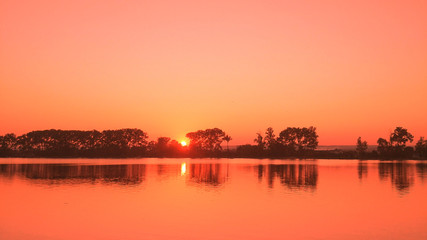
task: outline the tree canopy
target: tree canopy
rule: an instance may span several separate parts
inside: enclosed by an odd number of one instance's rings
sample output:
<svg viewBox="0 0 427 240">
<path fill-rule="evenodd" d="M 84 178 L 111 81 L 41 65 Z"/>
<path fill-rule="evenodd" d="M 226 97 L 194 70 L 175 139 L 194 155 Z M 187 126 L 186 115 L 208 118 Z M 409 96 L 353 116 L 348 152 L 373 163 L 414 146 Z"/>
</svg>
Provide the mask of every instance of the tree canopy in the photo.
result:
<svg viewBox="0 0 427 240">
<path fill-rule="evenodd" d="M 412 134 L 408 132 L 408 130 L 402 127 L 396 127 L 394 131 L 389 135 L 389 141 L 383 138 L 379 138 L 377 141 L 378 145 L 377 150 L 381 158 L 406 158 L 412 156 L 413 152 L 413 148 L 409 147 L 409 148 L 405 147 L 407 142 L 412 142 L 414 138 Z"/>
<path fill-rule="evenodd" d="M 367 141 L 362 141 L 362 139 L 360 136 L 357 140 L 357 143 L 356 150 L 359 156 L 359 157 L 363 157 L 365 154 L 368 148 L 368 146 Z"/>
<path fill-rule="evenodd" d="M 218 128 L 213 128 L 211 129 L 199 130 L 195 132 L 191 132 L 186 134 L 186 137 L 191 140 L 190 141 L 189 146 L 190 150 L 195 151 L 210 152 L 214 152 L 222 150 L 221 144 L 224 140 L 226 133 L 222 130 Z"/>
<path fill-rule="evenodd" d="M 316 132 L 316 128 L 311 126 L 312 127 L 305 127 L 301 128 L 293 127 L 289 127 L 284 130 L 280 132 L 278 142 L 285 146 L 289 149 L 293 151 L 299 152 L 303 152 L 309 150 L 313 150 L 317 148 L 318 144 L 318 136 Z"/>
</svg>

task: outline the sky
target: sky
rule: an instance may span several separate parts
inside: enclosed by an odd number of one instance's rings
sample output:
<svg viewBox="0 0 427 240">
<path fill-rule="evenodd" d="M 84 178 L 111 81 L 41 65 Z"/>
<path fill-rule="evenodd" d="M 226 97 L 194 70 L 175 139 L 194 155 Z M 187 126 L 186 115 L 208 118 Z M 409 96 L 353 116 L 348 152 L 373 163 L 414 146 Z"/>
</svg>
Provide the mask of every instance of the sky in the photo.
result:
<svg viewBox="0 0 427 240">
<path fill-rule="evenodd" d="M 427 135 L 427 1 L 375 1 L 371 0 L 343 1 L 276 1 L 228 0 L 206 1 L 187 0 L 173 1 L 93 1 L 89 0 L 59 1 L 37 1 L 1 0 L 0 5 L 0 135 L 11 132 L 21 134 L 34 130 L 54 129 L 93 130 L 139 128 L 147 132 L 151 140 L 164 135 L 182 141 L 187 132 L 216 127 L 221 128 L 233 137 L 229 145 L 252 143 L 257 132 L 264 132 L 267 127 L 273 127 L 277 134 L 287 127 L 316 126 L 320 145 L 340 145 L 355 144 L 359 135 L 373 145 L 379 137 L 387 137 L 396 126 L 404 126 L 417 138 Z"/>
</svg>

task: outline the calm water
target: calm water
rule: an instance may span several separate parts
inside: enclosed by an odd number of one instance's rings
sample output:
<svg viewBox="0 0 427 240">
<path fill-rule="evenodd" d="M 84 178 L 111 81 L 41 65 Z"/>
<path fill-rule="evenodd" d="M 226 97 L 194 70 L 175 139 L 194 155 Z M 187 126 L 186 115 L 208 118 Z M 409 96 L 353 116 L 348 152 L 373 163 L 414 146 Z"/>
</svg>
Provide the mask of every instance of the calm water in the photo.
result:
<svg viewBox="0 0 427 240">
<path fill-rule="evenodd" d="M 399 162 L 387 162 L 344 160 L 320 160 L 300 161 L 241 159 L 229 160 L 163 159 L 113 160 L 61 159 L 0 159 L 0 239 L 172 239 L 427 239 L 427 163 L 413 161 Z"/>
</svg>

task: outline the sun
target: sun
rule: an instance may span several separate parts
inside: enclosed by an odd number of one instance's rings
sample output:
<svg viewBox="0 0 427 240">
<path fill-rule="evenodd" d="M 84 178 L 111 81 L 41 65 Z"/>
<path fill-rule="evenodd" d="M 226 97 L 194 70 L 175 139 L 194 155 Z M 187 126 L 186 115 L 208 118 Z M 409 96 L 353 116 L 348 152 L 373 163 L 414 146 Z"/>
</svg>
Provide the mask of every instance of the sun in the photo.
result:
<svg viewBox="0 0 427 240">
<path fill-rule="evenodd" d="M 185 141 L 181 141 L 181 145 L 184 147 L 187 146 L 187 142 Z"/>
</svg>

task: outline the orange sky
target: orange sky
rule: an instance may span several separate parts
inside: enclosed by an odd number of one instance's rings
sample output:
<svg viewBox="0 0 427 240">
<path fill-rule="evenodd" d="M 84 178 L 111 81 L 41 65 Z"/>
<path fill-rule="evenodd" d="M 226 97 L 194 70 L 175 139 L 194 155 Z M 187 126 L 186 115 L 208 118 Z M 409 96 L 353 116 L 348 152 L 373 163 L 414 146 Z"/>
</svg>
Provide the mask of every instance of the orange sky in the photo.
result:
<svg viewBox="0 0 427 240">
<path fill-rule="evenodd" d="M 257 132 L 271 126 L 278 132 L 288 126 L 317 126 L 321 144 L 354 144 L 359 134 L 373 145 L 378 137 L 385 137 L 397 126 L 404 126 L 417 137 L 427 135 L 427 1 L 234 1 L 185 1 L 18 1 L 1 0 L 0 6 L 0 135 L 11 131 L 20 134 L 37 129 L 96 129 L 141 128 L 149 133 L 150 138 L 165 136 L 181 139 L 190 131 L 214 127 L 220 127 L 234 138 L 230 144 L 251 143 Z"/>
</svg>

